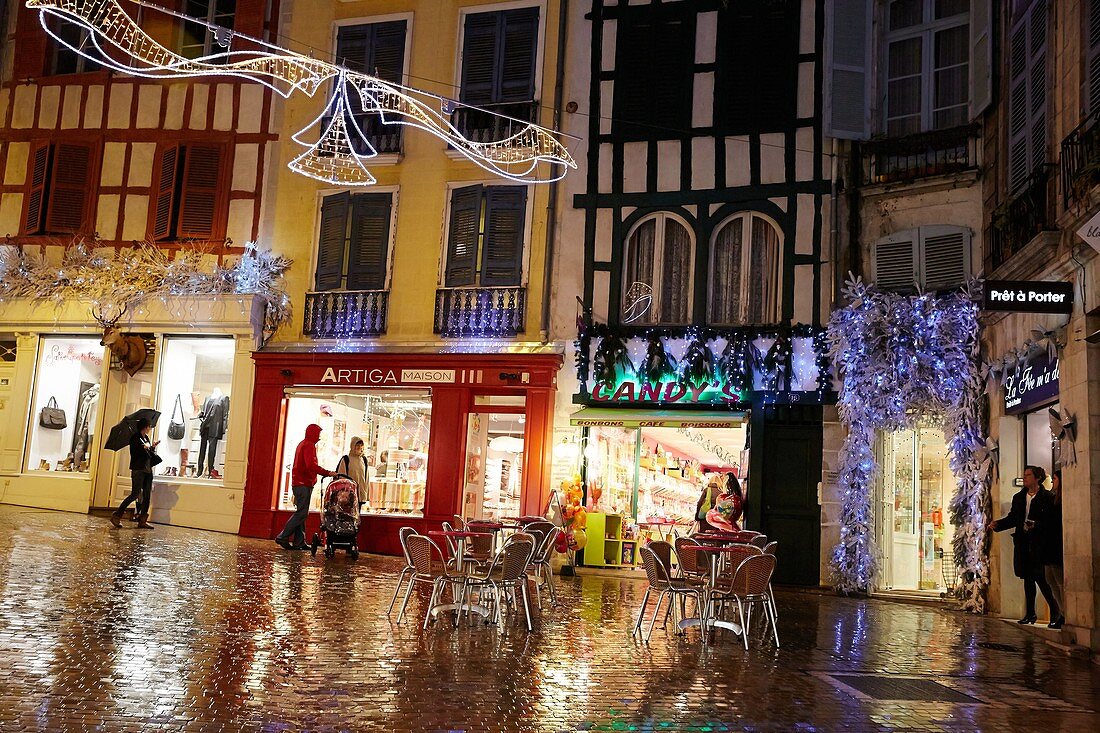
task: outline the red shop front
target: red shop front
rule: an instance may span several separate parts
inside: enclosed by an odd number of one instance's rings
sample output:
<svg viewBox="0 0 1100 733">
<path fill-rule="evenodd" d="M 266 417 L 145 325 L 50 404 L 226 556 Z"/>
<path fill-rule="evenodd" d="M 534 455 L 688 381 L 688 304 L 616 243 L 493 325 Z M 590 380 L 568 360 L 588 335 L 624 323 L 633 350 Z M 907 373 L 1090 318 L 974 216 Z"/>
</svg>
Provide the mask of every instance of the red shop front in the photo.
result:
<svg viewBox="0 0 1100 733">
<path fill-rule="evenodd" d="M 556 376 L 563 360 L 559 354 L 326 353 L 257 352 L 249 459 L 240 534 L 273 539 L 293 512 L 289 467 L 306 425 L 316 422 L 323 430 L 317 453 L 321 465 L 333 471 L 355 437 L 363 438 L 367 460 L 368 503 L 363 507 L 360 546 L 365 551 L 399 555 L 398 528 L 408 525 L 424 532 L 461 513 L 465 518 L 492 518 L 541 513 L 549 494 L 552 425 Z M 323 481 L 315 489 L 306 539 L 317 529 Z"/>
</svg>

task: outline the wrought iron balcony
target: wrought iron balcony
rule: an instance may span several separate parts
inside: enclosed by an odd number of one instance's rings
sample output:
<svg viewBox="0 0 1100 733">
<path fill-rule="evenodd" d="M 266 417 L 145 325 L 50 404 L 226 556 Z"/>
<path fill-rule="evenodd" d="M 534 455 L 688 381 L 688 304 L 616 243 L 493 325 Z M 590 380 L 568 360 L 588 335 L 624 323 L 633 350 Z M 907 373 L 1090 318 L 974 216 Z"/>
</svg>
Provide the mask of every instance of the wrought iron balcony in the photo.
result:
<svg viewBox="0 0 1100 733">
<path fill-rule="evenodd" d="M 362 338 L 378 336 L 386 333 L 388 298 L 388 292 L 381 290 L 366 291 L 337 291 L 311 292 L 306 294 L 303 330 L 303 334 L 316 338 Z"/>
<path fill-rule="evenodd" d="M 395 154 L 401 152 L 401 131 L 404 126 L 397 124 L 383 124 L 379 114 L 371 112 L 358 112 L 353 114 L 354 120 L 376 153 L 383 154 Z M 352 149 L 360 155 L 367 155 L 371 152 L 358 135 L 351 134 L 350 138 Z M 327 115 L 320 123 L 317 129 L 322 130 L 326 129 L 332 117 Z"/>
<path fill-rule="evenodd" d="M 459 107 L 452 113 L 452 124 L 468 139 L 475 142 L 484 143 L 506 139 L 516 134 L 529 122 L 537 119 L 538 101 L 526 101 L 528 102 L 506 103 L 491 105 L 482 105 L 481 108 Z"/>
<path fill-rule="evenodd" d="M 1052 220 L 1048 190 L 1050 168 L 1047 164 L 1036 169 L 1028 178 L 1024 187 L 1013 197 L 1003 203 L 992 212 L 990 234 L 986 239 L 985 270 L 988 275 L 1025 246 L 1039 233 L 1051 229 Z"/>
<path fill-rule="evenodd" d="M 1100 108 L 1092 113 L 1063 140 L 1061 147 L 1061 155 L 1063 194 L 1063 200 L 1067 207 L 1071 201 L 1084 199 L 1095 184 L 1100 184 Z"/>
<path fill-rule="evenodd" d="M 976 151 L 979 127 L 975 124 L 941 130 L 937 130 L 900 137 L 869 141 L 861 145 L 864 185 L 915 181 L 927 177 L 954 173 L 977 168 Z"/>
<path fill-rule="evenodd" d="M 442 288 L 437 290 L 434 331 L 445 337 L 512 337 L 524 331 L 526 291 L 524 287 L 470 287 L 466 288 Z"/>
</svg>

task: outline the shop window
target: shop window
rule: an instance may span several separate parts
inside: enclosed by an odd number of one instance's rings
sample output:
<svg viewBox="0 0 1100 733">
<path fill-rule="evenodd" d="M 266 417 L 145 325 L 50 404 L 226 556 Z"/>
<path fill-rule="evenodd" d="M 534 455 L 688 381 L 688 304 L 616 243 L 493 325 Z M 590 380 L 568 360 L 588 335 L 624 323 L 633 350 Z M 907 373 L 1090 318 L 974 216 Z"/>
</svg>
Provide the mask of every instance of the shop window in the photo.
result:
<svg viewBox="0 0 1100 733">
<path fill-rule="evenodd" d="M 464 21 L 461 60 L 460 101 L 520 120 L 535 120 L 537 112 L 534 96 L 539 24 L 539 10 L 536 6 L 500 11 L 467 14 Z M 476 139 L 489 132 L 497 122 L 475 109 L 464 107 L 456 111 L 456 126 L 466 134 Z"/>
<path fill-rule="evenodd" d="M 1026 413 L 1023 417 L 1025 425 L 1025 465 L 1035 465 L 1043 468 L 1049 474 L 1059 465 L 1058 454 L 1059 442 L 1054 436 L 1051 430 L 1049 409 L 1059 410 L 1059 403 Z"/>
<path fill-rule="evenodd" d="M 86 143 L 68 142 L 58 143 L 40 142 L 32 145 L 26 180 L 23 233 L 27 235 L 73 233 L 87 231 L 91 217 L 95 172 L 95 158 L 93 146 Z"/>
<path fill-rule="evenodd" d="M 159 385 L 156 408 L 163 414 L 156 428 L 157 439 L 161 441 L 158 451 L 164 461 L 156 470 L 160 476 L 222 479 L 226 450 L 235 349 L 233 338 L 168 336 L 164 338 L 163 353 L 159 361 Z M 173 424 L 183 426 L 173 430 Z"/>
<path fill-rule="evenodd" d="M 624 264 L 622 321 L 626 323 L 649 324 L 684 324 L 690 320 L 694 258 L 694 242 L 690 230 L 682 220 L 670 214 L 660 213 L 648 217 L 634 226 L 627 238 Z"/>
<path fill-rule="evenodd" d="M 98 337 L 52 337 L 42 337 L 35 379 L 33 407 L 30 416 L 28 448 L 26 454 L 25 470 L 88 473 L 93 450 L 98 442 L 97 421 L 105 354 Z"/>
<path fill-rule="evenodd" d="M 928 130 L 943 129 L 965 124 L 969 117 L 970 91 L 970 0 L 892 0 L 886 9 L 885 62 L 885 132 L 891 136 L 901 136 Z"/>
<path fill-rule="evenodd" d="M 1047 97 L 1047 36 L 1048 0 L 1034 0 L 1018 16 L 1012 26 L 1008 42 L 1008 181 L 1010 193 L 1015 193 L 1026 187 L 1032 174 L 1047 162 L 1047 126 L 1046 119 Z"/>
<path fill-rule="evenodd" d="M 386 288 L 391 235 L 392 193 L 349 194 L 349 192 L 325 197 L 322 204 L 315 287 L 317 291 L 344 289 L 351 290 L 382 290 Z"/>
<path fill-rule="evenodd" d="M 617 23 L 612 132 L 619 137 L 636 140 L 678 138 L 689 133 L 691 129 L 695 50 L 695 14 L 675 3 L 620 8 Z"/>
<path fill-rule="evenodd" d="M 407 20 L 340 26 L 337 31 L 336 54 L 337 62 L 352 70 L 361 72 L 397 84 L 403 84 L 407 29 Z M 377 153 L 399 152 L 401 125 L 383 125 L 379 113 L 364 110 L 360 96 L 353 93 L 350 98 L 355 121 Z M 358 154 L 370 154 L 358 136 L 352 136 L 352 144 Z"/>
<path fill-rule="evenodd" d="M 444 282 L 445 287 L 513 287 L 521 285 L 525 239 L 527 191 L 525 186 L 475 186 L 452 189 Z"/>
<path fill-rule="evenodd" d="M 970 275 L 970 231 L 964 227 L 944 226 L 927 226 L 900 232 L 880 239 L 873 246 L 874 283 L 883 291 L 904 292 L 944 290 L 962 285 Z"/>
<path fill-rule="evenodd" d="M 467 519 L 500 519 L 521 516 L 522 467 L 525 441 L 525 418 L 524 414 L 471 413 L 468 418 L 467 429 L 465 485 L 462 513 Z"/>
<path fill-rule="evenodd" d="M 773 323 L 779 321 L 780 237 L 777 227 L 768 219 L 756 214 L 747 213 L 735 216 L 720 227 L 714 241 L 711 254 L 710 304 L 708 322 L 713 325 L 737 325 Z"/>
<path fill-rule="evenodd" d="M 72 49 L 83 49 L 90 44 L 90 35 L 88 30 L 75 23 L 52 16 L 47 16 L 45 22 L 50 32 L 66 43 L 62 43 L 55 39 L 51 39 L 47 62 L 46 75 L 78 74 L 100 70 L 103 66 Z"/>
<path fill-rule="evenodd" d="M 295 452 L 309 424 L 319 424 L 323 430 L 317 448 L 318 462 L 322 466 L 336 471 L 342 457 L 349 453 L 353 437 L 363 438 L 367 463 L 366 503 L 362 507 L 362 513 L 423 517 L 431 416 L 431 394 L 429 390 L 362 391 L 353 393 L 317 390 L 295 392 L 288 397 L 284 432 L 278 503 L 280 510 L 295 509 L 291 488 L 291 469 Z M 320 511 L 322 491 L 318 488 L 313 494 L 311 508 Z"/>
<path fill-rule="evenodd" d="M 715 126 L 729 133 L 782 129 L 794 125 L 798 95 L 798 42 L 800 3 L 792 0 L 774 0 L 770 2 L 735 2 L 719 13 L 719 26 L 717 48 L 717 69 L 715 81 Z"/>
<path fill-rule="evenodd" d="M 221 29 L 232 30 L 236 11 L 236 0 L 184 0 L 182 9 L 183 13 L 202 22 L 185 21 L 180 30 L 179 53 L 186 58 L 195 59 L 217 53 L 228 51 L 228 40 L 224 40 L 224 44 L 219 42 L 218 34 L 210 26 L 216 26 Z M 225 39 L 231 38 L 231 34 L 226 34 Z"/>
<path fill-rule="evenodd" d="M 153 200 L 150 209 L 150 237 L 155 241 L 166 241 L 180 239 L 219 239 L 224 237 L 222 201 L 226 199 L 224 177 L 226 156 L 224 146 L 207 144 L 174 144 L 161 147 L 158 158 Z"/>
</svg>

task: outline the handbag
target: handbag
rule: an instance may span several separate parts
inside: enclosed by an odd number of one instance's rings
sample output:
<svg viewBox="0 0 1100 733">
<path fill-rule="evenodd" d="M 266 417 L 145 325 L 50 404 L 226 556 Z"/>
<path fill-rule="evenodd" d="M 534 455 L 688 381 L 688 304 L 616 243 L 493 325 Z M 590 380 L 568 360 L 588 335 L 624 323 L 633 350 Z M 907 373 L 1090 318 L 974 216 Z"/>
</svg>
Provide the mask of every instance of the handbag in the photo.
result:
<svg viewBox="0 0 1100 733">
<path fill-rule="evenodd" d="M 185 434 L 184 414 L 180 395 L 178 394 L 171 414 L 167 432 L 167 436 L 169 440 L 179 440 L 183 438 Z M 180 415 L 180 419 L 177 423 L 175 417 L 178 408 Z"/>
<path fill-rule="evenodd" d="M 39 419 L 40 426 L 47 429 L 56 430 L 61 430 L 67 427 L 67 421 L 65 413 L 63 409 L 59 408 L 55 397 L 51 396 L 46 406 L 41 409 Z"/>
<path fill-rule="evenodd" d="M 150 468 L 154 467 L 158 465 L 163 462 L 163 458 L 154 451 L 150 450 Z"/>
</svg>

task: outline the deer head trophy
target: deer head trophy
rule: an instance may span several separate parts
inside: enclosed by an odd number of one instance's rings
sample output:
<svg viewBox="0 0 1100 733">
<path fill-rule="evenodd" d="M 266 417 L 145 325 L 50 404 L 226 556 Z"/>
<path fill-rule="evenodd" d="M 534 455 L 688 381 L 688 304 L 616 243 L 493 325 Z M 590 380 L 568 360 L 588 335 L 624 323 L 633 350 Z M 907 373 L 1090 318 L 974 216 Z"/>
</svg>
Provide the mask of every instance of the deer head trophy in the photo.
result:
<svg viewBox="0 0 1100 733">
<path fill-rule="evenodd" d="M 96 306 L 91 311 L 93 317 L 104 329 L 100 344 L 109 348 L 112 354 L 121 364 L 123 369 L 132 376 L 146 365 L 147 355 L 144 341 L 141 337 L 130 334 L 123 334 L 116 324 L 126 312 L 126 306 L 120 307 L 116 315 L 112 318 L 108 318 L 104 315 L 102 307 Z"/>
</svg>

